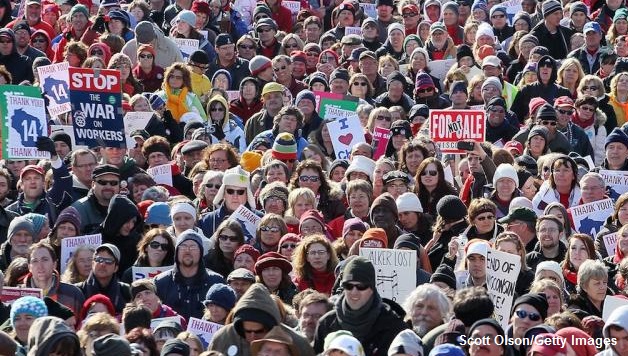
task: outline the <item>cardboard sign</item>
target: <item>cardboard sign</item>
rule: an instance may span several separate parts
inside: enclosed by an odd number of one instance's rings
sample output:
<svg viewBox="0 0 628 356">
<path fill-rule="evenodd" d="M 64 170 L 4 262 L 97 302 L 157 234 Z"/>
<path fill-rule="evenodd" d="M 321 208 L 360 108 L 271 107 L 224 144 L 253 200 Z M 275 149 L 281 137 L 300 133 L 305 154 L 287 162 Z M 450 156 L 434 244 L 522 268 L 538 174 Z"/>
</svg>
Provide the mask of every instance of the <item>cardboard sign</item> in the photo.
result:
<svg viewBox="0 0 628 356">
<path fill-rule="evenodd" d="M 213 338 L 213 336 L 223 325 L 191 317 L 189 320 L 187 331 L 198 336 L 201 340 L 205 349 L 207 349 Z"/>
<path fill-rule="evenodd" d="M 607 296 L 604 300 L 603 311 L 603 315 L 602 319 L 606 322 L 614 310 L 622 306 L 627 305 L 628 305 L 628 299 L 623 298 L 615 296 Z"/>
<path fill-rule="evenodd" d="M 91 235 L 87 235 L 72 237 L 68 237 L 61 240 L 61 271 L 65 271 L 66 267 L 73 255 L 77 248 L 84 245 L 89 246 L 95 249 L 102 244 L 102 234 L 93 234 Z"/>
<path fill-rule="evenodd" d="M 260 217 L 250 210 L 245 207 L 244 205 L 240 205 L 236 210 L 229 218 L 236 221 L 241 225 L 244 232 L 245 238 L 245 243 L 251 242 L 255 237 L 257 228 L 261 219 Z"/>
<path fill-rule="evenodd" d="M 132 271 L 133 281 L 141 279 L 152 279 L 159 274 L 170 270 L 174 268 L 174 264 L 169 266 L 153 267 L 142 267 L 132 266 Z"/>
<path fill-rule="evenodd" d="M 360 27 L 345 27 L 345 36 L 348 35 L 355 34 L 361 36 L 362 36 L 362 28 Z"/>
<path fill-rule="evenodd" d="M 169 186 L 173 186 L 172 175 L 172 168 L 171 164 L 167 163 L 167 164 L 157 166 L 149 168 L 146 171 L 154 180 L 157 184 L 164 184 Z"/>
<path fill-rule="evenodd" d="M 291 12 L 292 17 L 293 21 L 293 23 L 301 9 L 301 5 L 300 1 L 287 0 L 283 0 L 285 1 L 282 1 L 282 5 L 286 6 Z"/>
<path fill-rule="evenodd" d="M 135 139 L 131 138 L 130 133 L 136 130 L 141 129 L 145 129 L 147 125 L 153 116 L 153 112 L 127 112 L 124 117 L 124 123 L 125 137 L 127 148 L 133 148 L 137 145 Z"/>
<path fill-rule="evenodd" d="M 78 68 L 70 67 L 70 97 L 72 108 L 74 132 L 77 144 L 92 147 L 102 146 L 107 147 L 125 148 L 126 142 L 124 135 L 124 129 L 123 114 L 121 102 L 121 93 L 120 72 L 116 70 L 96 70 L 88 68 Z"/>
<path fill-rule="evenodd" d="M 606 219 L 614 213 L 614 206 L 613 202 L 610 198 L 594 202 L 580 205 L 569 208 L 568 210 L 571 216 L 576 231 L 592 236 L 596 236 L 602 228 Z"/>
<path fill-rule="evenodd" d="M 43 299 L 43 294 L 42 289 L 38 288 L 8 287 L 4 286 L 0 295 L 0 301 L 6 304 L 10 304 L 14 301 L 22 297 L 29 296 L 33 296 L 38 298 Z"/>
<path fill-rule="evenodd" d="M 326 119 L 325 114 L 328 106 L 355 112 L 359 103 L 359 98 L 347 95 L 336 94 L 325 92 L 321 92 L 315 91 L 316 111 L 320 114 L 323 119 Z"/>
<path fill-rule="evenodd" d="M 437 78 L 442 82 L 443 82 L 449 69 L 456 63 L 456 59 L 449 59 L 429 61 L 427 65 L 430 71 L 429 74 Z"/>
<path fill-rule="evenodd" d="M 367 16 L 368 17 L 375 19 L 377 18 L 376 5 L 377 4 L 371 3 L 364 3 L 360 2 L 359 5 Z"/>
<path fill-rule="evenodd" d="M 623 171 L 607 170 L 600 170 L 599 174 L 603 177 L 606 184 L 608 194 L 611 199 L 615 201 L 624 193 L 628 192 L 628 172 Z"/>
<path fill-rule="evenodd" d="M 391 137 L 391 133 L 389 129 L 384 128 L 380 127 L 375 127 L 373 135 L 373 145 L 374 149 L 373 160 L 376 160 L 386 153 L 386 149 L 389 141 Z"/>
<path fill-rule="evenodd" d="M 477 142 L 481 142 L 485 141 L 486 125 L 486 117 L 484 111 L 470 110 L 430 110 L 429 124 L 430 136 L 439 146 L 443 153 L 465 153 L 465 151 L 459 150 L 456 147 L 457 142 L 470 139 Z"/>
<path fill-rule="evenodd" d="M 511 0 L 504 2 L 500 5 L 505 6 L 509 25 L 512 26 L 515 24 L 513 24 L 514 18 L 517 13 L 522 11 L 522 7 L 521 2 L 520 0 Z"/>
<path fill-rule="evenodd" d="M 360 248 L 360 255 L 363 256 L 373 263 L 376 273 L 376 287 L 381 297 L 390 299 L 402 305 L 406 298 L 416 287 L 417 257 L 416 251 L 412 250 L 404 250 L 377 248 Z"/>
<path fill-rule="evenodd" d="M 617 232 L 613 233 L 611 233 L 604 236 L 603 235 L 603 239 L 606 251 L 608 256 L 614 256 L 618 238 L 617 236 Z"/>
<path fill-rule="evenodd" d="M 68 62 L 62 62 L 40 67 L 37 68 L 39 78 L 40 86 L 44 94 L 49 99 L 48 107 L 48 111 L 52 117 L 71 111 L 70 95 L 68 83 L 69 81 L 69 66 Z"/>
<path fill-rule="evenodd" d="M 157 326 L 161 323 L 165 321 L 174 321 L 178 323 L 180 326 L 182 323 L 182 317 L 180 316 L 173 316 L 169 317 L 157 318 L 151 319 L 150 326 L 151 330 L 154 331 Z"/>
<path fill-rule="evenodd" d="M 487 251 L 486 266 L 486 278 L 488 293 L 495 307 L 494 314 L 494 318 L 506 329 L 508 325 L 515 291 L 516 282 L 521 269 L 521 261 L 520 256 L 495 250 L 489 248 Z"/>
<path fill-rule="evenodd" d="M 353 146 L 359 143 L 365 142 L 364 130 L 361 125 L 359 118 L 356 112 L 328 106 L 325 114 L 326 116 L 326 120 L 334 120 L 327 123 L 327 128 L 328 128 L 335 154 L 337 159 L 349 159 L 351 151 Z"/>
<path fill-rule="evenodd" d="M 50 158 L 50 152 L 37 151 L 36 142 L 39 136 L 47 136 L 48 130 L 46 115 L 45 103 L 41 96 L 40 89 L 36 87 L 9 85 L 0 85 L 0 118 L 4 124 L 1 126 L 2 136 L 2 158 L 7 159 L 33 159 Z"/>
<path fill-rule="evenodd" d="M 459 290 L 467 287 L 467 281 L 469 274 L 468 270 L 459 270 L 454 272 L 456 279 L 456 290 Z"/>
<path fill-rule="evenodd" d="M 183 58 L 185 60 L 190 57 L 191 54 L 195 51 L 199 49 L 200 40 L 195 39 L 175 38 L 171 39 L 176 43 L 178 48 L 179 48 Z"/>
</svg>

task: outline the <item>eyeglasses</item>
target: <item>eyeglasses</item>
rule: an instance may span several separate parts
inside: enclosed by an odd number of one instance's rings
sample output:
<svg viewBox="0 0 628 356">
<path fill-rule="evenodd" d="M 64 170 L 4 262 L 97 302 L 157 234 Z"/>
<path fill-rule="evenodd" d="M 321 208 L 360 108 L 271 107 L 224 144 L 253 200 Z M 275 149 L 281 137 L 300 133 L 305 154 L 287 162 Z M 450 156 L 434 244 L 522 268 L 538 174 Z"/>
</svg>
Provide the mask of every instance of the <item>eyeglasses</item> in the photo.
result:
<svg viewBox="0 0 628 356">
<path fill-rule="evenodd" d="M 402 16 L 403 18 L 407 18 L 414 17 L 418 15 L 419 14 L 414 12 L 410 12 L 408 13 L 403 13 Z"/>
<path fill-rule="evenodd" d="M 115 263 L 115 259 L 113 258 L 104 257 L 100 256 L 95 256 L 93 259 L 94 262 L 108 265 L 112 265 Z"/>
<path fill-rule="evenodd" d="M 367 83 L 365 82 L 357 82 L 357 81 L 352 84 L 355 86 L 361 86 L 366 87 L 367 85 Z"/>
<path fill-rule="evenodd" d="M 299 180 L 302 182 L 306 182 L 310 181 L 314 183 L 319 181 L 319 176 L 313 176 L 315 175 L 309 176 L 303 175 L 299 177 Z"/>
<path fill-rule="evenodd" d="M 515 311 L 516 315 L 520 318 L 523 319 L 527 317 L 528 318 L 532 321 L 539 321 L 541 318 L 540 314 L 532 312 L 528 312 L 524 310 L 519 310 Z"/>
<path fill-rule="evenodd" d="M 198 245 L 195 242 L 194 244 L 186 245 L 180 245 L 179 244 L 178 249 L 183 250 L 192 251 L 196 251 L 200 249 Z"/>
<path fill-rule="evenodd" d="M 559 232 L 559 229 L 557 228 L 544 228 L 539 230 L 538 229 L 538 233 L 555 233 Z"/>
<path fill-rule="evenodd" d="M 285 70 L 287 67 L 288 66 L 284 65 L 280 67 L 275 67 L 272 69 L 276 72 Z"/>
<path fill-rule="evenodd" d="M 225 110 L 224 108 L 220 107 L 213 107 L 215 108 L 210 108 L 210 112 L 224 112 Z"/>
<path fill-rule="evenodd" d="M 596 91 L 598 90 L 598 86 L 585 86 L 581 89 L 584 91 L 585 90 L 591 90 Z"/>
<path fill-rule="evenodd" d="M 280 248 L 285 249 L 295 249 L 297 246 L 297 244 L 293 244 L 295 243 L 291 244 L 285 244 L 280 246 Z"/>
<path fill-rule="evenodd" d="M 310 256 L 323 256 L 327 255 L 328 251 L 326 250 L 311 250 L 313 251 L 309 251 L 306 253 Z"/>
<path fill-rule="evenodd" d="M 433 177 L 437 176 L 438 175 L 438 171 L 434 170 L 424 170 L 421 174 L 421 176 L 427 176 L 428 174 Z"/>
<path fill-rule="evenodd" d="M 46 39 L 42 38 L 36 38 L 31 41 L 34 43 L 46 43 L 47 41 Z M 95 54 L 94 52 L 93 54 Z"/>
<path fill-rule="evenodd" d="M 495 219 L 495 216 L 491 214 L 492 215 L 478 216 L 476 219 L 479 221 L 491 220 Z"/>
<path fill-rule="evenodd" d="M 246 190 L 247 189 L 236 189 L 228 188 L 225 190 L 227 194 L 232 195 L 236 194 L 241 196 L 245 194 Z"/>
<path fill-rule="evenodd" d="M 431 87 L 427 87 L 429 88 L 419 89 L 416 91 L 419 93 L 428 93 L 433 91 L 435 89 Z"/>
<path fill-rule="evenodd" d="M 160 243 L 157 241 L 151 241 L 148 246 L 153 249 L 160 249 L 164 251 L 167 251 L 169 244 L 167 243 Z"/>
<path fill-rule="evenodd" d="M 561 114 L 571 115 L 573 114 L 573 110 L 567 110 L 561 109 L 557 109 L 557 111 Z"/>
<path fill-rule="evenodd" d="M 383 116 L 377 116 L 377 120 L 391 122 L 392 120 L 392 118 L 391 117 Z"/>
<path fill-rule="evenodd" d="M 489 111 L 496 113 L 503 113 L 505 112 L 503 108 L 500 108 L 493 107 L 489 108 Z"/>
<path fill-rule="evenodd" d="M 238 45 L 239 50 L 240 49 L 247 50 L 251 50 L 255 49 L 255 46 L 253 45 L 248 45 L 250 46 L 244 45 Z"/>
<path fill-rule="evenodd" d="M 96 183 L 102 186 L 110 185 L 111 186 L 118 186 L 119 182 L 120 181 L 110 180 L 96 180 Z"/>
<path fill-rule="evenodd" d="M 493 19 L 503 18 L 506 16 L 502 14 L 496 14 L 490 17 Z"/>
<path fill-rule="evenodd" d="M 240 239 L 236 236 L 224 235 L 220 235 L 218 236 L 219 240 L 223 241 L 227 241 L 228 240 L 232 242 L 238 242 L 239 240 Z"/>
<path fill-rule="evenodd" d="M 140 54 L 138 57 L 141 59 L 152 59 L 153 57 L 153 55 L 151 54 Z"/>
<path fill-rule="evenodd" d="M 74 166 L 73 167 L 81 169 L 86 168 L 92 168 L 96 166 L 96 164 L 94 163 L 89 163 L 85 164 L 78 164 Z"/>
<path fill-rule="evenodd" d="M 257 29 L 258 34 L 259 33 L 263 33 L 272 31 L 272 29 L 270 28 L 261 28 Z"/>
<path fill-rule="evenodd" d="M 555 121 L 548 120 L 545 120 L 541 121 L 541 123 L 543 126 L 556 126 L 557 124 L 557 122 Z"/>
<path fill-rule="evenodd" d="M 581 106 L 579 109 L 590 112 L 595 112 L 596 109 L 592 107 L 586 106 Z"/>
<path fill-rule="evenodd" d="M 260 231 L 269 232 L 279 232 L 279 228 L 275 226 L 271 227 L 265 226 L 259 227 Z"/>
<path fill-rule="evenodd" d="M 218 189 L 221 187 L 221 184 L 217 184 L 207 183 L 205 185 L 206 188 L 211 189 L 213 188 Z"/>
<path fill-rule="evenodd" d="M 369 288 L 369 286 L 362 284 L 347 283 L 343 283 L 342 286 L 344 290 L 349 291 L 354 290 L 352 289 L 357 288 L 358 291 L 364 291 Z"/>
</svg>

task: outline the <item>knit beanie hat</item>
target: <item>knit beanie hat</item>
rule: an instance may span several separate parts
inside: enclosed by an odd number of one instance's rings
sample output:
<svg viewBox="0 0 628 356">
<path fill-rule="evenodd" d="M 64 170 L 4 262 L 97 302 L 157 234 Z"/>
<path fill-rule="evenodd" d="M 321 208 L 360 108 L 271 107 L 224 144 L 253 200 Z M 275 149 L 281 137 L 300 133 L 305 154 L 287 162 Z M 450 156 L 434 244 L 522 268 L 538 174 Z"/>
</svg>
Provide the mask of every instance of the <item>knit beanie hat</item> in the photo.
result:
<svg viewBox="0 0 628 356">
<path fill-rule="evenodd" d="M 540 274 L 540 272 L 545 271 L 549 271 L 553 272 L 560 278 L 561 282 L 561 287 L 564 286 L 564 278 L 562 269 L 559 263 L 554 261 L 543 261 L 538 264 L 536 269 L 535 272 L 535 276 Z"/>
<path fill-rule="evenodd" d="M 228 71 L 224 69 L 219 69 L 212 75 L 211 82 L 214 83 L 218 75 L 222 75 L 226 76 L 229 84 L 229 87 L 231 87 L 232 79 L 231 73 Z"/>
<path fill-rule="evenodd" d="M 491 76 L 491 77 L 486 78 L 482 84 L 481 88 L 483 91 L 485 87 L 489 85 L 492 85 L 496 87 L 498 92 L 501 93 L 503 89 L 503 87 L 499 79 L 496 77 Z"/>
<path fill-rule="evenodd" d="M 347 69 L 340 67 L 339 67 L 332 71 L 332 72 L 329 79 L 330 84 L 333 80 L 338 79 L 345 80 L 343 81 L 349 82 L 350 77 Z"/>
<path fill-rule="evenodd" d="M 213 304 L 218 306 L 224 309 L 228 312 L 232 310 L 236 303 L 237 297 L 235 291 L 229 286 L 225 284 L 221 283 L 216 283 L 211 286 L 207 292 L 206 297 L 203 303 L 206 306 Z"/>
<path fill-rule="evenodd" d="M 345 173 L 345 177 L 349 177 L 352 172 L 361 172 L 367 175 L 372 182 L 373 178 L 373 173 L 375 170 L 375 161 L 367 157 L 363 156 L 355 156 L 347 168 L 347 170 Z"/>
<path fill-rule="evenodd" d="M 589 12 L 587 7 L 584 3 L 580 1 L 577 1 L 570 4 L 570 17 L 577 12 L 583 12 L 587 17 L 589 16 Z M 617 15 L 618 11 L 622 10 L 620 9 L 619 9 L 615 11 L 615 15 Z M 613 23 L 615 20 L 615 18 L 613 18 Z"/>
<path fill-rule="evenodd" d="M 240 163 L 243 169 L 249 172 L 253 172 L 253 171 L 261 166 L 262 154 L 258 151 L 246 151 L 241 154 Z"/>
<path fill-rule="evenodd" d="M 315 220 L 317 222 L 323 227 L 323 231 L 325 228 L 325 224 L 323 215 L 317 210 L 313 209 L 312 209 L 303 213 L 300 218 L 299 226 L 299 230 L 304 222 L 309 219 Z"/>
<path fill-rule="evenodd" d="M 403 47 L 405 52 L 407 44 L 411 41 L 414 41 L 421 45 L 422 41 L 418 35 L 414 34 L 410 34 L 406 36 L 403 42 Z M 369 49 L 365 49 L 363 50 L 367 50 Z"/>
<path fill-rule="evenodd" d="M 473 58 L 473 53 L 471 47 L 466 44 L 461 44 L 457 49 L 456 57 L 457 61 L 459 61 L 463 58 L 465 57 L 469 57 Z"/>
<path fill-rule="evenodd" d="M 284 160 L 297 159 L 297 144 L 295 139 L 293 135 L 289 133 L 284 132 L 279 134 L 278 134 L 273 144 L 271 155 L 273 159 Z"/>
<path fill-rule="evenodd" d="M 413 356 L 423 356 L 423 350 L 421 338 L 412 330 L 407 329 L 400 332 L 393 340 L 388 350 L 388 355 L 392 355 L 401 354 Z"/>
<path fill-rule="evenodd" d="M 329 354 L 330 351 L 341 351 L 348 356 L 365 356 L 364 350 L 362 345 L 359 340 L 352 336 L 344 333 L 352 334 L 348 331 L 344 330 L 339 331 L 330 333 L 325 337 L 324 350 L 324 355 Z M 330 339 L 328 342 L 328 337 L 334 337 Z"/>
<path fill-rule="evenodd" d="M 548 303 L 545 295 L 541 293 L 529 293 L 523 295 L 515 300 L 512 309 L 511 316 L 513 312 L 514 313 L 518 306 L 522 304 L 527 304 L 533 306 L 539 313 L 544 320 L 547 317 Z"/>
<path fill-rule="evenodd" d="M 497 323 L 497 320 L 493 318 L 486 318 L 476 321 L 469 329 L 467 334 L 470 338 L 475 329 L 483 325 L 488 325 L 494 328 L 497 333 L 497 335 L 502 335 L 500 336 L 504 337 L 504 331 L 502 327 L 498 321 Z"/>
<path fill-rule="evenodd" d="M 242 244 L 234 253 L 234 261 L 239 255 L 243 254 L 247 254 L 248 255 L 255 261 L 260 257 L 260 252 L 254 247 L 248 244 Z"/>
<path fill-rule="evenodd" d="M 10 221 L 7 233 L 7 239 L 11 245 L 11 240 L 13 236 L 19 231 L 25 230 L 28 233 L 33 237 L 35 237 L 34 228 L 33 223 L 24 216 L 19 216 Z"/>
<path fill-rule="evenodd" d="M 628 146 L 628 136 L 622 129 L 615 127 L 607 137 L 605 143 L 605 148 L 611 143 L 612 143 L 616 142 L 624 144 L 627 148 Z"/>
<path fill-rule="evenodd" d="M 500 179 L 505 178 L 511 179 L 518 188 L 519 184 L 519 181 L 517 173 L 514 167 L 510 164 L 506 163 L 501 163 L 497 168 L 494 174 L 493 181 L 493 186 L 495 187 Z"/>
<path fill-rule="evenodd" d="M 468 95 L 468 92 L 467 87 L 465 83 L 466 82 L 461 80 L 457 80 L 453 82 L 452 83 L 450 87 L 450 95 L 455 93 L 458 92 L 462 92 Z"/>
<path fill-rule="evenodd" d="M 401 84 L 405 86 L 406 82 L 405 76 L 398 71 L 394 70 L 387 76 L 386 83 L 386 87 L 389 88 L 393 81 L 399 81 Z"/>
<path fill-rule="evenodd" d="M 82 13 L 88 20 L 89 18 L 89 11 L 85 5 L 81 4 L 75 4 L 70 10 L 68 16 L 68 18 L 72 18 L 76 13 Z"/>
<path fill-rule="evenodd" d="M 161 225 L 171 225 L 172 221 L 170 213 L 170 207 L 167 203 L 163 202 L 155 202 L 150 205 L 146 211 L 145 218 L 145 224 L 148 225 L 154 224 Z"/>
<path fill-rule="evenodd" d="M 491 17 L 496 13 L 501 13 L 505 15 L 507 14 L 507 11 L 505 6 L 498 4 L 496 5 L 491 7 L 489 14 Z"/>
<path fill-rule="evenodd" d="M 530 30 L 533 28 L 533 25 L 531 17 L 527 12 L 523 11 L 519 11 L 514 17 L 512 22 L 513 26 L 518 20 L 522 20 L 526 21 Z"/>
<path fill-rule="evenodd" d="M 203 239 L 201 235 L 197 232 L 191 229 L 188 229 L 179 235 L 176 241 L 175 248 L 175 254 L 179 252 L 177 251 L 176 251 L 183 242 L 191 240 L 198 244 L 199 248 L 202 252 L 204 251 L 203 246 Z M 204 256 L 204 253 L 200 254 Z"/>
<path fill-rule="evenodd" d="M 437 213 L 440 217 L 441 216 L 444 220 L 449 222 L 459 220 L 463 218 L 467 215 L 467 211 L 466 207 L 459 197 L 454 195 L 446 195 L 438 202 L 436 207 Z"/>
<path fill-rule="evenodd" d="M 183 213 L 187 214 L 193 217 L 194 218 L 196 218 L 197 214 L 196 210 L 194 206 L 188 202 L 184 201 L 178 201 L 173 204 L 170 209 L 170 218 L 174 218 L 176 214 Z"/>
<path fill-rule="evenodd" d="M 562 11 L 562 6 L 559 1 L 553 0 L 542 1 L 542 12 L 543 18 L 545 18 L 555 11 Z"/>
<path fill-rule="evenodd" d="M 196 24 L 196 14 L 193 12 L 189 10 L 181 10 L 174 19 L 173 22 L 175 23 L 184 22 L 188 24 L 193 28 Z"/>
<path fill-rule="evenodd" d="M 261 205 L 263 206 L 266 200 L 270 198 L 279 198 L 284 203 L 284 207 L 288 205 L 288 198 L 289 192 L 287 188 L 283 183 L 279 182 L 274 182 L 265 186 L 261 191 L 259 196 Z"/>
<path fill-rule="evenodd" d="M 26 296 L 18 299 L 14 301 L 11 305 L 10 316 L 10 321 L 11 325 L 15 330 L 15 322 L 18 315 L 23 314 L 27 314 L 36 318 L 43 317 L 48 315 L 48 310 L 46 305 L 42 299 L 36 297 L 30 296 Z"/>
<path fill-rule="evenodd" d="M 418 90 L 433 87 L 431 88 L 435 88 L 434 82 L 429 74 L 422 72 L 416 76 L 415 84 L 416 90 Z"/>
<path fill-rule="evenodd" d="M 458 5 L 456 2 L 452 1 L 447 1 L 449 2 L 444 3 L 442 7 L 442 12 L 443 12 L 448 9 L 455 13 L 457 15 L 459 14 L 459 10 Z"/>
<path fill-rule="evenodd" d="M 430 283 L 439 282 L 445 283 L 449 287 L 454 290 L 456 289 L 456 278 L 453 269 L 449 266 L 443 263 L 444 264 L 439 265 L 435 272 L 431 275 L 430 279 Z"/>
<path fill-rule="evenodd" d="M 422 213 L 423 209 L 419 199 L 417 195 L 411 192 L 407 192 L 400 195 L 396 200 L 396 204 L 398 213 L 409 212 L 417 212 Z"/>
<path fill-rule="evenodd" d="M 72 143 L 71 139 L 69 135 L 63 131 L 56 131 L 51 134 L 50 138 L 55 142 L 59 141 L 64 143 L 69 146 L 70 150 L 72 149 Z"/>
<path fill-rule="evenodd" d="M 130 356 L 131 352 L 130 343 L 124 338 L 118 335 L 114 334 L 108 334 L 101 336 L 94 340 L 92 345 L 93 355 L 104 356 Z"/>
<path fill-rule="evenodd" d="M 531 115 L 536 112 L 539 108 L 545 104 L 547 104 L 546 100 L 540 97 L 535 97 L 530 100 L 528 105 L 529 111 Z"/>
<path fill-rule="evenodd" d="M 490 101 L 486 104 L 486 108 L 490 109 L 491 107 L 495 106 L 499 106 L 505 109 L 507 108 L 507 105 L 504 99 L 500 96 L 496 96 L 489 100 Z"/>
<path fill-rule="evenodd" d="M 388 240 L 386 232 L 381 228 L 370 228 L 366 230 L 361 239 L 356 242 L 359 247 L 376 248 L 388 248 Z"/>
<path fill-rule="evenodd" d="M 528 137 L 528 142 L 532 137 L 540 135 L 541 136 L 547 141 L 549 135 L 549 131 L 546 127 L 539 125 L 533 126 L 530 130 Z"/>
<path fill-rule="evenodd" d="M 167 356 L 173 354 L 184 356 L 190 356 L 190 348 L 188 344 L 184 341 L 179 339 L 173 338 L 175 339 L 170 339 L 164 343 L 163 347 L 160 353 L 160 356 Z"/>
<path fill-rule="evenodd" d="M 494 38 L 495 37 L 493 29 L 490 24 L 486 23 L 487 22 L 482 22 L 478 27 L 475 37 L 476 43 L 480 37 L 483 36 L 488 36 L 492 38 Z"/>
<path fill-rule="evenodd" d="M 434 344 L 436 345 L 445 344 L 449 344 L 458 346 L 462 346 L 460 341 L 466 333 L 466 328 L 463 322 L 459 319 L 453 318 L 447 322 L 443 333 L 438 336 L 437 337 Z"/>
<path fill-rule="evenodd" d="M 247 200 L 249 207 L 255 207 L 255 200 L 250 187 L 250 174 L 239 166 L 228 169 L 224 172 L 222 184 L 217 193 L 214 199 L 213 203 L 216 205 L 220 205 L 224 197 L 225 191 L 225 187 L 228 185 L 242 188 L 246 188 Z"/>
<path fill-rule="evenodd" d="M 348 233 L 353 230 L 361 231 L 363 233 L 367 230 L 368 226 L 359 218 L 354 217 L 346 220 L 345 221 L 343 225 L 342 236 L 344 239 Z"/>
<path fill-rule="evenodd" d="M 260 73 L 269 68 L 273 65 L 270 59 L 265 56 L 261 55 L 255 55 L 249 62 L 249 69 L 251 73 L 252 76 L 256 76 Z"/>
<path fill-rule="evenodd" d="M 266 5 L 262 3 L 258 3 L 253 12 L 253 18 L 255 18 L 258 14 L 262 13 L 267 15 L 268 17 L 272 17 L 272 12 L 270 8 Z"/>
<path fill-rule="evenodd" d="M 342 283 L 351 282 L 358 282 L 370 287 L 376 292 L 376 279 L 374 266 L 369 260 L 362 256 L 356 256 L 346 263 L 343 269 L 342 276 Z"/>
<path fill-rule="evenodd" d="M 388 211 L 392 212 L 396 218 L 398 214 L 397 206 L 395 200 L 391 194 L 386 192 L 387 193 L 380 194 L 373 202 L 370 209 L 371 216 L 374 210 L 374 209 L 381 206 Z"/>
<path fill-rule="evenodd" d="M 327 90 L 329 87 L 329 85 L 326 77 L 324 73 L 320 72 L 315 72 L 311 74 L 309 79 L 308 84 L 311 90 L 313 84 L 316 83 L 320 83 L 324 85 Z"/>
<path fill-rule="evenodd" d="M 557 114 L 555 109 L 549 104 L 543 104 L 539 109 L 536 114 L 536 119 L 539 120 L 552 120 L 556 121 L 557 119 Z"/>
<path fill-rule="evenodd" d="M 303 89 L 299 92 L 296 97 L 295 101 L 295 105 L 297 105 L 303 100 L 310 100 L 315 106 L 316 102 L 316 99 L 314 94 L 312 91 Z"/>
<path fill-rule="evenodd" d="M 406 233 L 401 235 L 394 241 L 393 249 L 398 249 L 405 248 L 413 250 L 419 252 L 422 248 L 420 239 L 415 235 L 411 233 Z"/>
<path fill-rule="evenodd" d="M 451 344 L 446 343 L 448 344 L 441 344 L 436 346 L 430 351 L 429 356 L 464 356 L 466 355 L 464 351 L 463 351 L 461 347 Z"/>
<path fill-rule="evenodd" d="M 35 213 L 28 213 L 24 215 L 24 219 L 25 218 L 30 221 L 33 225 L 33 242 L 37 242 L 38 240 L 39 234 L 41 233 L 42 229 L 47 222 L 47 217 L 43 215 Z"/>
<path fill-rule="evenodd" d="M 628 20 L 628 9 L 624 8 L 620 8 L 616 10 L 614 15 L 613 18 L 613 23 L 614 23 L 620 20 Z M 586 10 L 586 5 L 585 8 Z"/>
<path fill-rule="evenodd" d="M 520 39 L 520 43 L 524 43 L 526 42 L 533 43 L 535 47 L 539 45 L 539 41 L 537 37 L 531 34 L 526 34 Z"/>
</svg>

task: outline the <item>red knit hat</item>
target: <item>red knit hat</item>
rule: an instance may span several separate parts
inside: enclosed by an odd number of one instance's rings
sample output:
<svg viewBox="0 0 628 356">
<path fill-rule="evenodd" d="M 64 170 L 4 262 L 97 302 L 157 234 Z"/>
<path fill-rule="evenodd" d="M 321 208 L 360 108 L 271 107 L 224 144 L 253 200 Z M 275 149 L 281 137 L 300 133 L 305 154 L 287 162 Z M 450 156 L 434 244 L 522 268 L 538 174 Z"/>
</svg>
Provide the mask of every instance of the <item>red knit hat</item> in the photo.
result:
<svg viewBox="0 0 628 356">
<path fill-rule="evenodd" d="M 387 235 L 384 229 L 380 228 L 371 228 L 367 229 L 360 240 L 360 247 L 386 248 L 388 248 L 388 240 Z"/>
<path fill-rule="evenodd" d="M 234 261 L 241 254 L 246 254 L 250 256 L 254 261 L 257 261 L 260 256 L 260 252 L 252 246 L 248 244 L 244 244 L 238 248 L 234 253 Z"/>
<path fill-rule="evenodd" d="M 547 101 L 544 99 L 540 97 L 536 97 L 532 99 L 531 99 L 528 106 L 529 106 L 529 114 L 532 115 L 536 112 L 535 111 L 545 104 L 547 104 Z"/>
<path fill-rule="evenodd" d="M 283 256 L 276 252 L 267 252 L 259 257 L 255 265 L 255 272 L 257 275 L 261 275 L 262 271 L 267 268 L 272 267 L 276 267 L 280 268 L 283 272 L 287 274 L 292 271 L 292 266 L 290 262 Z"/>
</svg>

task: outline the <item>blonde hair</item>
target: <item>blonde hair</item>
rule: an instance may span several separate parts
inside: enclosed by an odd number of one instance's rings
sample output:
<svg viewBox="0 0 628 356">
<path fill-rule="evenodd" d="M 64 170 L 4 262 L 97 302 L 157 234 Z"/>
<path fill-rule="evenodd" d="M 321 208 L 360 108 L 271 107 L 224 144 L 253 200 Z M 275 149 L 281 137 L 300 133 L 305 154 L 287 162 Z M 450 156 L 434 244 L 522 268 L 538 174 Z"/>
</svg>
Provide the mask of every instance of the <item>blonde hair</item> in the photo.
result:
<svg viewBox="0 0 628 356">
<path fill-rule="evenodd" d="M 564 71 L 569 67 L 573 65 L 575 65 L 578 71 L 578 77 L 577 81 L 578 85 L 579 83 L 585 76 L 582 66 L 577 58 L 566 58 L 561 64 L 558 70 L 557 75 L 556 83 L 564 86 L 566 84 L 563 81 L 562 76 Z"/>
<path fill-rule="evenodd" d="M 308 188 L 295 188 L 289 193 L 288 200 L 288 209 L 285 215 L 294 217 L 293 212 L 293 208 L 296 203 L 298 199 L 304 199 L 309 202 L 310 202 L 313 207 L 316 207 L 316 198 L 313 192 Z"/>
<path fill-rule="evenodd" d="M 374 128 L 375 119 L 379 116 L 383 114 L 391 118 L 392 121 L 392 116 L 388 108 L 384 107 L 378 107 L 373 109 L 369 115 L 367 124 L 367 128 L 369 132 L 372 132 Z"/>
</svg>

